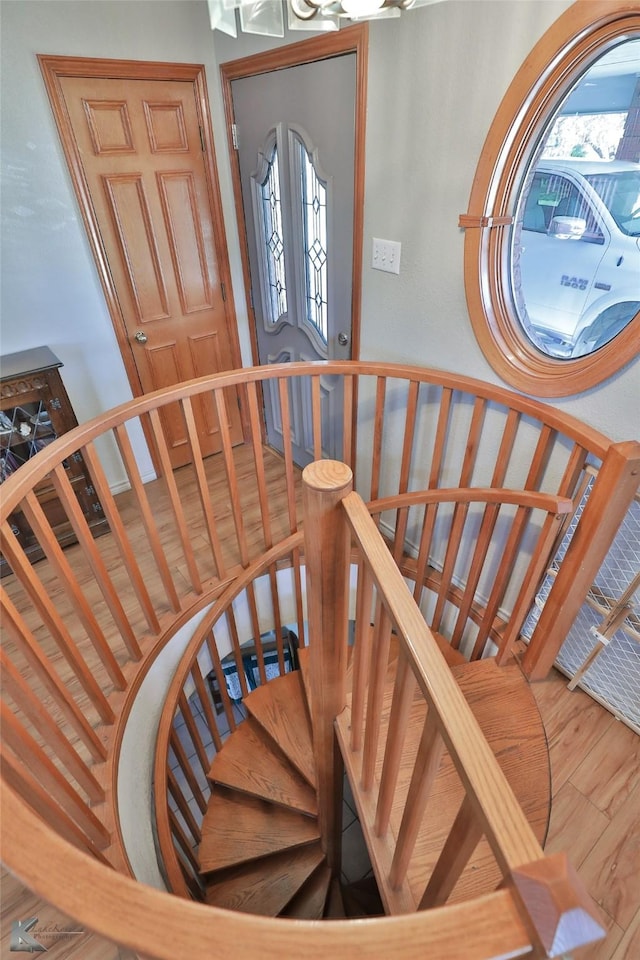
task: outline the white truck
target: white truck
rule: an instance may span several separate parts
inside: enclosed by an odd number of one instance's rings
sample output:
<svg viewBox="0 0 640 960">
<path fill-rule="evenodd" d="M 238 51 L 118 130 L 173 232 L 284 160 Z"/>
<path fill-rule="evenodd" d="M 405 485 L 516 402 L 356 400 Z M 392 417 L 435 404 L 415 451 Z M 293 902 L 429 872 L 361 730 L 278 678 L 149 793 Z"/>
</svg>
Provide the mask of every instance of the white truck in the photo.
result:
<svg viewBox="0 0 640 960">
<path fill-rule="evenodd" d="M 607 343 L 622 330 L 640 309 L 640 164 L 626 161 L 542 160 L 536 165 L 529 190 L 523 196 L 523 206 L 516 218 L 512 262 L 512 284 L 517 308 L 523 327 L 534 344 L 546 354 L 559 358 L 573 358 L 592 352 Z"/>
</svg>

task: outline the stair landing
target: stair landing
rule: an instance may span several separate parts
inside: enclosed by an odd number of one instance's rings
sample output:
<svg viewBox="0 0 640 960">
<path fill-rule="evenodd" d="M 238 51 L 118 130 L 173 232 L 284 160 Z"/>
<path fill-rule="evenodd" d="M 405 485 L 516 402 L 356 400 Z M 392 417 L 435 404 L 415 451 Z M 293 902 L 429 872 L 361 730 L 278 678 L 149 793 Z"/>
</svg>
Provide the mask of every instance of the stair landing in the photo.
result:
<svg viewBox="0 0 640 960">
<path fill-rule="evenodd" d="M 538 840 L 544 843 L 550 812 L 550 771 L 545 732 L 531 689 L 516 664 L 500 667 L 491 659 L 453 667 L 453 672 Z M 368 826 L 375 818 L 375 798 L 383 761 L 395 670 L 392 666 L 387 677 L 374 789 L 366 795 L 353 790 L 385 908 L 388 913 L 406 913 L 417 909 L 429 876 L 463 799 L 463 789 L 450 757 L 446 751 L 432 790 L 405 883 L 400 890 L 392 890 L 385 880 L 396 838 L 427 708 L 418 691 L 414 698 L 390 823 L 390 837 L 379 839 Z M 483 838 L 456 885 L 448 902 L 462 901 L 495 889 L 503 879 L 487 842 Z M 353 755 L 347 748 L 351 716 L 350 703 L 336 723 L 351 784 L 360 783 L 362 754 Z"/>
</svg>

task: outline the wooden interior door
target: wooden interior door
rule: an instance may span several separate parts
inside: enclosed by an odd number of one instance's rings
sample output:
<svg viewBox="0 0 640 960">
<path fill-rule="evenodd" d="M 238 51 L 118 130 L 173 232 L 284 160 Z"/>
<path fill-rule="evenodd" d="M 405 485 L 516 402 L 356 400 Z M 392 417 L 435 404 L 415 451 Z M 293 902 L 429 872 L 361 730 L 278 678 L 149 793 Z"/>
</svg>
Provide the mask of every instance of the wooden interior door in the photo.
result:
<svg viewBox="0 0 640 960">
<path fill-rule="evenodd" d="M 133 77 L 130 63 L 123 76 L 91 75 L 76 62 L 66 60 L 56 69 L 55 82 L 60 131 L 87 223 L 106 290 L 134 393 L 145 393 L 180 382 L 240 365 L 234 314 L 227 297 L 231 293 L 221 215 L 207 157 L 202 96 L 193 78 L 149 77 Z M 163 410 L 162 421 L 174 468 L 190 461 L 190 449 L 180 407 L 173 405 Z M 193 404 L 203 454 L 217 453 L 221 445 L 219 422 L 213 405 L 205 395 Z M 237 397 L 227 403 L 232 442 L 242 441 L 242 428 Z M 99 60 L 101 73 L 118 73 L 118 65 Z"/>
</svg>

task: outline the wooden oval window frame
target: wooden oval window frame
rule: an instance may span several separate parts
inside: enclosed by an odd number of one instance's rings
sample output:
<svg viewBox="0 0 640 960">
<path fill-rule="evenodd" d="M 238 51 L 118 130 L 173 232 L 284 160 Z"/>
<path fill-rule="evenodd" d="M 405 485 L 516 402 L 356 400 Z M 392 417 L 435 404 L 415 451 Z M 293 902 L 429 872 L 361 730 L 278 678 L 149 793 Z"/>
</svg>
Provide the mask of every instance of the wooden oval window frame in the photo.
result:
<svg viewBox="0 0 640 960">
<path fill-rule="evenodd" d="M 591 354 L 574 359 L 557 360 L 538 351 L 523 333 L 511 296 L 508 276 L 510 257 L 510 227 L 524 177 L 539 141 L 565 94 L 589 65 L 631 33 L 640 32 L 639 4 L 621 0 L 577 0 L 541 38 L 514 78 L 497 112 L 484 145 L 470 196 L 468 213 L 460 217 L 459 225 L 465 229 L 464 266 L 466 299 L 474 332 L 487 361 L 507 383 L 526 393 L 541 397 L 561 397 L 580 393 L 607 379 L 638 355 L 640 340 L 640 311 L 614 339 Z"/>
</svg>

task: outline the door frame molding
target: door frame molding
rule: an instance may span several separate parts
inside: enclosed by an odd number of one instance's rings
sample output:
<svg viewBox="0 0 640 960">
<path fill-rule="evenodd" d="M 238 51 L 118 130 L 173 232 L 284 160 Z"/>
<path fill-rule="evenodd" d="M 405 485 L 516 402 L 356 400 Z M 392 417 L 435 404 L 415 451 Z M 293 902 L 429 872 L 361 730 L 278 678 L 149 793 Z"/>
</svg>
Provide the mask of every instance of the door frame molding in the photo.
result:
<svg viewBox="0 0 640 960">
<path fill-rule="evenodd" d="M 232 127 L 235 121 L 231 85 L 232 81 L 354 52 L 356 59 L 355 127 L 354 132 L 354 204 L 351 313 L 352 317 L 351 346 L 352 359 L 358 360 L 360 350 L 360 332 L 363 247 L 365 141 L 368 47 L 368 24 L 364 22 L 341 30 L 221 64 L 220 69 L 232 179 L 246 299 L 247 315 L 250 319 L 250 336 L 254 365 L 259 363 L 255 316 L 251 300 L 251 284 L 238 152 L 234 147 Z"/>
<path fill-rule="evenodd" d="M 218 176 L 204 65 L 195 64 L 56 56 L 39 54 L 37 56 L 83 221 L 127 375 L 134 397 L 144 394 L 130 343 L 127 335 L 122 311 L 101 236 L 78 148 L 73 134 L 61 84 L 61 77 L 81 77 L 105 79 L 186 81 L 193 84 L 196 96 L 196 106 L 204 147 L 204 164 L 208 195 L 212 214 L 214 250 L 220 278 L 225 290 L 225 319 L 228 330 L 233 366 L 242 367 L 236 316 Z"/>
</svg>

